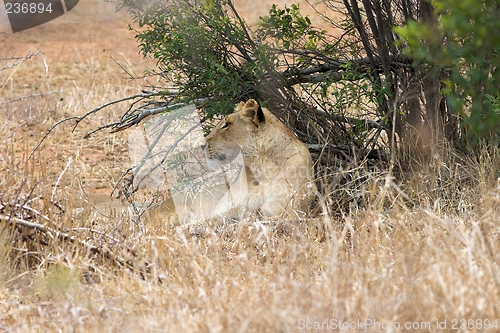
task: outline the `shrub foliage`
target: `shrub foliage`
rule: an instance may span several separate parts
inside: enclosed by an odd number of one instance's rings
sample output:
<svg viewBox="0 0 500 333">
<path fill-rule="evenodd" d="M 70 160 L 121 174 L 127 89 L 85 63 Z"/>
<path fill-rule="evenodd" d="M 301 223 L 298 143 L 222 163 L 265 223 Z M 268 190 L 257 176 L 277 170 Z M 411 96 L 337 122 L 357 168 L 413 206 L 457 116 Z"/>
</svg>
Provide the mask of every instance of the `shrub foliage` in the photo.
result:
<svg viewBox="0 0 500 333">
<path fill-rule="evenodd" d="M 496 14 L 499 8 L 493 0 L 477 4 L 473 1 L 444 0 L 440 1 L 372 0 L 323 0 L 321 4 L 328 8 L 323 17 L 326 28 L 334 34 L 313 26 L 309 18 L 302 15 L 298 4 L 283 8 L 273 5 L 266 16 L 262 17 L 256 25 L 250 26 L 238 13 L 231 0 L 154 0 L 147 2 L 136 0 L 122 0 L 122 6 L 128 9 L 139 26 L 137 37 L 144 55 L 157 60 L 158 72 L 166 81 L 179 89 L 177 99 L 205 101 L 200 107 L 207 117 L 231 112 L 235 103 L 250 98 L 256 98 L 275 112 L 293 128 L 302 140 L 312 143 L 332 143 L 366 152 L 380 149 L 392 152 L 407 152 L 406 156 L 420 157 L 431 154 L 436 144 L 447 142 L 457 145 L 469 145 L 486 138 L 494 138 L 498 124 L 497 70 L 495 65 L 498 41 Z"/>
</svg>

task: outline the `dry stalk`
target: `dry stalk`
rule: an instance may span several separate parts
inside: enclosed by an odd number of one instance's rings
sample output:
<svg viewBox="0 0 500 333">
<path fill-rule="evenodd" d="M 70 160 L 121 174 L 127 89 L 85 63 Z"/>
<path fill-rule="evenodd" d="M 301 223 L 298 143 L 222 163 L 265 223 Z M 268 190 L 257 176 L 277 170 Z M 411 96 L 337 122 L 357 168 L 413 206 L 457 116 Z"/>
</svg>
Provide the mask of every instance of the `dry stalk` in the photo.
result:
<svg viewBox="0 0 500 333">
<path fill-rule="evenodd" d="M 67 242 L 79 245 L 84 248 L 89 252 L 96 255 L 101 256 L 111 261 L 112 265 L 120 269 L 125 268 L 135 272 L 134 266 L 131 262 L 121 257 L 114 252 L 101 246 L 94 245 L 86 241 L 77 238 L 55 228 L 48 227 L 48 226 L 32 222 L 13 216 L 0 214 L 0 220 L 6 221 L 8 225 L 17 225 L 38 231 L 42 233 L 52 240 L 58 239 Z M 102 232 L 86 228 L 84 229 L 104 236 L 108 239 L 112 240 L 117 244 L 121 244 L 117 239 Z M 137 253 L 131 249 L 123 245 L 120 246 L 134 257 L 137 258 Z M 148 273 L 151 265 L 145 261 L 146 273 Z M 74 230 L 82 230 L 82 228 L 78 228 Z M 144 277 L 142 271 L 140 276 Z M 49 219 L 46 216 L 45 219 Z"/>
</svg>

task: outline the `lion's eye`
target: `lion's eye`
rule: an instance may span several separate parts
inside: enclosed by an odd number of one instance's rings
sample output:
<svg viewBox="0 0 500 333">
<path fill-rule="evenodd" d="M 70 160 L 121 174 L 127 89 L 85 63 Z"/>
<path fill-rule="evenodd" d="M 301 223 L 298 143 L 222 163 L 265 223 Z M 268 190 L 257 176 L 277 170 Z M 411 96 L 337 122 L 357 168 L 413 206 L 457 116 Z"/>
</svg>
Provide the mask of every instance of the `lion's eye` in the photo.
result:
<svg viewBox="0 0 500 333">
<path fill-rule="evenodd" d="M 225 122 L 223 126 L 222 125 L 221 129 L 225 129 L 229 127 L 230 125 L 230 123 L 229 122 Z"/>
</svg>

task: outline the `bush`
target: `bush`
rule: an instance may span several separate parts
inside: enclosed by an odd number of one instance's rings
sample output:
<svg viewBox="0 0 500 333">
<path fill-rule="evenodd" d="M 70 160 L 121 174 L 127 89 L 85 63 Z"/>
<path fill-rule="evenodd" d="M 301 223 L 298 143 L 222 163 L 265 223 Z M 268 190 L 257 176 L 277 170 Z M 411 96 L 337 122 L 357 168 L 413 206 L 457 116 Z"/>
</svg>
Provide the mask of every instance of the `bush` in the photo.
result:
<svg viewBox="0 0 500 333">
<path fill-rule="evenodd" d="M 500 7 L 496 0 L 487 0 L 479 2 L 471 0 L 440 0 L 431 2 L 435 8 L 436 21 L 424 22 L 411 22 L 403 28 L 396 29 L 398 33 L 402 36 L 408 45 L 407 51 L 416 61 L 434 66 L 436 71 L 445 70 L 450 74 L 443 84 L 443 89 L 457 115 L 462 118 L 463 143 L 475 145 L 480 140 L 498 143 L 499 136 L 500 115 L 498 105 L 498 89 L 500 81 L 500 60 L 498 56 L 500 45 Z"/>
</svg>

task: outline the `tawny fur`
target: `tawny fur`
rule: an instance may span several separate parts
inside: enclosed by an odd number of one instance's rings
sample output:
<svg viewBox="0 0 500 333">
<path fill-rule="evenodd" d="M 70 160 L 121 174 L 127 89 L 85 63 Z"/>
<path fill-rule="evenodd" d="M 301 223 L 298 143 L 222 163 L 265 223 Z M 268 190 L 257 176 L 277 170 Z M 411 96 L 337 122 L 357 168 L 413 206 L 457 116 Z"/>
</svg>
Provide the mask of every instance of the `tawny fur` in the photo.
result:
<svg viewBox="0 0 500 333">
<path fill-rule="evenodd" d="M 255 100 L 251 99 L 237 105 L 234 113 L 225 117 L 206 138 L 207 146 L 207 155 L 211 157 L 224 156 L 224 148 L 229 142 L 238 145 L 242 151 L 246 172 L 248 188 L 248 194 L 244 201 L 244 209 L 251 211 L 257 211 L 266 216 L 274 216 L 298 210 L 305 211 L 310 205 L 314 195 L 313 174 L 313 164 L 309 150 L 283 123 L 266 108 L 261 108 Z"/>
</svg>

